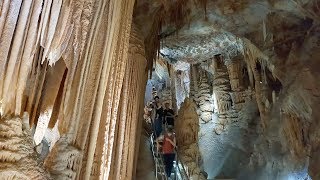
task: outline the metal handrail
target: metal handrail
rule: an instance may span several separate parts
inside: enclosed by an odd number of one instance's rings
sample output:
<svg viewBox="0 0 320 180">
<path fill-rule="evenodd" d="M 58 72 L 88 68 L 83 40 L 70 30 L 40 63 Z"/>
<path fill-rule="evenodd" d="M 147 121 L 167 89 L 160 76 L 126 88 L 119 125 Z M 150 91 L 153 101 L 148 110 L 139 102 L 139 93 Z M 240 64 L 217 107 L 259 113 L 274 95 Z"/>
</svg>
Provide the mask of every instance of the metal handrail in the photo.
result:
<svg viewBox="0 0 320 180">
<path fill-rule="evenodd" d="M 156 144 L 153 139 L 154 139 L 154 135 L 153 132 L 150 136 L 150 141 L 152 149 L 152 154 L 154 159 L 155 167 L 155 172 L 156 178 L 157 180 L 159 179 L 158 174 L 162 175 L 161 176 L 160 179 L 163 180 L 168 180 L 164 167 L 163 159 L 163 155 L 162 154 L 157 152 L 157 149 Z M 180 159 L 177 146 L 176 148 L 175 146 L 176 157 L 175 160 L 177 170 L 175 168 L 175 179 L 177 180 L 177 172 L 183 180 L 190 180 L 190 178 L 184 166 L 182 161 Z M 153 150 L 156 149 L 156 152 Z M 180 166 L 181 164 L 181 168 Z M 176 171 L 178 170 L 178 172 Z"/>
<path fill-rule="evenodd" d="M 186 170 L 184 166 L 182 161 L 181 161 L 179 157 L 178 149 L 177 147 L 175 148 L 176 154 L 176 167 L 178 168 L 181 178 L 182 176 L 181 170 L 183 173 L 183 180 L 188 180 L 190 179 Z M 182 167 L 182 170 L 179 165 L 180 163 Z"/>
<path fill-rule="evenodd" d="M 162 165 L 161 168 L 162 166 L 161 173 L 162 175 L 163 173 L 163 179 L 168 180 L 168 178 L 165 171 L 164 166 L 165 168 L 163 160 L 163 155 L 161 154 L 159 154 L 160 158 L 160 164 Z"/>
<path fill-rule="evenodd" d="M 155 164 L 155 175 L 157 180 L 158 180 L 158 174 L 162 175 L 161 176 L 161 180 L 167 180 L 167 178 L 164 167 L 163 160 L 162 160 L 163 158 L 161 154 L 157 152 L 154 151 L 155 148 L 158 148 L 156 147 L 155 146 L 155 142 L 154 144 L 153 137 L 154 139 L 153 133 L 150 137 L 150 139 L 152 146 L 152 152 Z"/>
</svg>

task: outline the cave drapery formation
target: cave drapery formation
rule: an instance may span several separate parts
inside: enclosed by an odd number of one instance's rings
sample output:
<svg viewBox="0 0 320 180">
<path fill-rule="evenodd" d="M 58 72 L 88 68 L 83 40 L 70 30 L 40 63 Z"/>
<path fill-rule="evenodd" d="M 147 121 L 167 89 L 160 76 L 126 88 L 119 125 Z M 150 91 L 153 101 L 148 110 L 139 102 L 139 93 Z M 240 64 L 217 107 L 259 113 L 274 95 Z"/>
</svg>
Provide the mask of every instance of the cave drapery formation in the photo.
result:
<svg viewBox="0 0 320 180">
<path fill-rule="evenodd" d="M 0 23 L 1 45 L 0 62 L 1 96 L 1 177 L 7 179 L 17 178 L 28 179 L 95 179 L 99 178 L 110 179 L 132 179 L 136 161 L 136 153 L 135 142 L 139 140 L 139 123 L 138 118 L 144 94 L 143 90 L 146 80 L 146 64 L 143 41 L 138 29 L 132 24 L 132 17 L 134 1 L 111 0 L 107 1 L 92 0 L 88 1 L 33 0 L 29 1 L 14 0 L 0 2 L 1 15 Z M 37 146 L 42 140 L 48 128 L 52 128 L 57 124 L 60 136 L 45 159 L 42 168 L 38 163 L 33 147 L 32 135 Z M 22 117 L 27 118 L 26 123 L 22 123 Z M 28 126 L 34 129 L 28 131 Z"/>
<path fill-rule="evenodd" d="M 136 167 L 153 163 L 140 161 L 146 154 L 146 139 L 142 124 L 144 100 L 147 96 L 149 83 L 148 78 L 156 79 L 159 96 L 173 107 L 178 114 L 176 129 L 180 155 L 189 176 L 193 179 L 233 178 L 244 179 L 320 179 L 320 117 L 318 109 L 320 102 L 320 74 L 318 68 L 320 60 L 320 0 L 228 0 L 58 0 L 1 0 L 0 6 L 0 177 L 7 179 L 146 179 Z"/>
</svg>

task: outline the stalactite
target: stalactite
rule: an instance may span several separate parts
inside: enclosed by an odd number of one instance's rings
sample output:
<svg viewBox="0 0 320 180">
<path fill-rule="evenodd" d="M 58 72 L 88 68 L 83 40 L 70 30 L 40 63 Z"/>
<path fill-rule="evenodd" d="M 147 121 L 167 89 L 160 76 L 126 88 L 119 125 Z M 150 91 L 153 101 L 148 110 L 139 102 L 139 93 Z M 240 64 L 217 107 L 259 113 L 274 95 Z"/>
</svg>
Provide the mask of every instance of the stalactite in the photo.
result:
<svg viewBox="0 0 320 180">
<path fill-rule="evenodd" d="M 33 49 L 36 45 L 37 34 L 38 26 L 38 21 L 40 17 L 41 11 L 42 0 L 36 0 L 33 5 L 32 12 L 30 15 L 31 16 L 27 35 L 23 53 L 20 63 L 17 68 L 19 69 L 18 74 L 17 89 L 15 93 L 16 93 L 16 100 L 14 113 L 19 115 L 22 111 L 23 97 L 23 93 L 25 89 L 28 75 L 29 75 L 31 69 L 32 63 L 33 62 L 29 60 L 34 58 Z"/>
<path fill-rule="evenodd" d="M 45 79 L 46 79 L 41 89 L 44 89 L 41 94 L 41 98 L 39 95 L 38 111 L 34 114 L 32 122 L 37 125 L 36 132 L 39 130 L 43 132 L 39 134 L 35 133 L 35 137 L 39 138 L 36 142 L 36 144 L 40 143 L 48 126 L 53 110 L 55 102 L 57 101 L 59 88 L 61 83 L 64 84 L 64 82 L 62 81 L 64 73 L 65 73 L 66 67 L 63 61 L 59 61 L 54 67 L 49 67 L 45 74 Z M 38 113 L 40 113 L 48 111 L 49 110 L 51 110 L 51 113 L 44 119 L 40 118 Z M 38 127 L 38 118 L 43 121 L 42 123 L 46 124 L 45 128 L 40 130 Z"/>
<path fill-rule="evenodd" d="M 274 65 L 273 65 L 268 61 L 268 57 L 265 55 L 255 46 L 248 40 L 244 38 L 244 49 L 243 56 L 244 54 L 244 59 L 248 66 L 248 69 L 251 69 L 251 70 L 247 72 L 252 72 L 249 75 L 252 73 L 253 76 L 257 102 L 259 109 L 261 117 L 262 123 L 263 128 L 266 128 L 266 123 L 267 119 L 266 114 L 267 116 L 266 109 L 264 103 L 264 98 L 265 98 L 261 92 L 262 92 L 262 86 L 261 81 L 262 83 L 261 75 L 258 71 L 256 67 L 257 66 L 257 62 L 261 64 L 261 63 L 270 70 L 273 75 L 274 73 Z"/>
<path fill-rule="evenodd" d="M 14 49 L 10 54 L 10 58 L 8 59 L 8 63 L 4 79 L 2 82 L 0 77 L 0 98 L 2 96 L 1 92 L 5 94 L 6 94 L 7 98 L 9 96 L 5 101 L 9 102 L 10 101 L 14 101 L 14 97 L 11 97 L 12 95 L 9 90 L 9 89 L 13 89 L 12 86 L 13 83 L 11 85 L 10 82 L 15 82 L 16 81 L 15 74 L 17 71 L 15 68 L 17 63 L 16 60 L 21 58 L 22 51 L 21 47 L 25 47 L 23 45 L 25 42 L 26 32 L 25 34 L 25 29 L 27 26 L 30 8 L 32 7 L 32 1 L 27 1 L 29 2 L 24 2 L 20 11 L 19 20 L 16 29 L 14 38 L 13 43 L 11 48 Z M 2 87 L 1 83 L 4 83 Z"/>
<path fill-rule="evenodd" d="M 8 116 L 12 114 L 20 115 L 26 110 L 30 116 L 30 124 L 36 128 L 35 135 L 36 144 L 40 143 L 51 119 L 51 128 L 56 124 L 62 135 L 45 161 L 45 166 L 53 177 L 60 179 L 72 179 L 79 178 L 81 174 L 87 179 L 90 175 L 94 157 L 100 122 L 106 122 L 109 117 L 102 116 L 103 103 L 107 105 L 107 109 L 113 107 L 110 121 L 113 127 L 116 120 L 120 94 L 126 66 L 129 38 L 131 26 L 134 1 L 99 1 L 95 0 L 85 1 L 65 1 L 39 0 L 27 1 L 16 0 L 1 2 L 0 35 L 1 40 L 0 81 L 1 116 Z M 105 95 L 107 87 L 112 88 L 112 98 L 113 104 L 108 104 Z M 110 128 L 110 140 L 106 142 L 112 148 L 113 141 L 114 127 Z M 95 170 L 99 166 L 95 165 Z M 142 64 L 140 69 L 144 68 Z M 111 159 L 115 161 L 120 159 Z M 144 87 L 142 83 L 140 87 Z"/>
<path fill-rule="evenodd" d="M 18 19 L 19 12 L 22 2 L 21 0 L 15 0 L 13 1 L 5 2 L 4 6 L 8 7 L 7 14 L 5 14 L 6 16 L 1 17 L 2 23 L 3 23 L 0 36 L 1 40 L 0 45 L 1 49 L 0 50 L 0 94 L 1 100 L 3 95 L 2 91 L 3 87 L 3 81 L 6 69 L 7 59 L 9 54 L 10 48 L 11 43 L 13 39 L 14 30 L 16 26 Z M 6 13 L 6 10 L 3 12 Z"/>
<path fill-rule="evenodd" d="M 111 170 L 109 171 L 109 175 L 105 174 L 103 176 L 113 179 L 125 178 L 126 177 L 130 179 L 133 175 L 129 173 L 135 172 L 134 162 L 135 151 L 129 150 L 129 149 L 135 149 L 136 136 L 139 131 L 138 129 L 141 128 L 141 123 L 139 119 L 141 108 L 140 101 L 144 95 L 144 89 L 146 81 L 146 70 L 145 72 L 146 63 L 143 48 L 142 50 L 143 45 L 139 34 L 134 27 L 131 34 L 129 55 L 124 78 L 124 84 L 121 91 L 119 109 L 114 126 L 116 129 L 111 133 L 115 133 L 114 135 L 110 133 L 110 123 L 106 122 L 100 124 L 100 128 L 103 133 L 99 132 L 97 146 L 95 152 L 96 154 L 94 162 L 97 162 L 97 166 L 100 166 L 99 170 L 95 174 L 91 174 L 91 177 L 98 177 L 101 172 L 107 171 L 106 166 L 108 155 L 109 157 Z M 108 102 L 112 94 L 109 88 L 107 94 L 105 101 L 104 108 L 112 108 Z M 104 133 L 110 134 L 109 136 L 114 136 L 114 141 L 109 143 L 107 139 L 104 139 L 105 135 Z M 102 117 L 110 117 L 110 111 L 103 113 Z M 110 143 L 112 143 L 112 146 L 120 151 L 110 150 Z M 102 162 L 98 159 L 101 159 L 101 151 L 102 153 Z M 113 71 L 117 71 L 113 67 Z"/>
</svg>

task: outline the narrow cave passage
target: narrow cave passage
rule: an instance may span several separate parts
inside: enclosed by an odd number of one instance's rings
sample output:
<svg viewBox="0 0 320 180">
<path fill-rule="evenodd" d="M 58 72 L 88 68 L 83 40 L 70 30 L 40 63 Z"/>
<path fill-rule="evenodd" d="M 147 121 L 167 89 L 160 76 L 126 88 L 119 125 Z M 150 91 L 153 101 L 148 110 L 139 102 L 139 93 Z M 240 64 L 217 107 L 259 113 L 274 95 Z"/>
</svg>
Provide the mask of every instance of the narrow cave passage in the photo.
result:
<svg viewBox="0 0 320 180">
<path fill-rule="evenodd" d="M 320 17 L 319 0 L 241 0 L 32 0 L 2 0 L 0 4 L 0 179 L 85 179 L 121 180 L 142 179 L 174 179 L 191 180 L 214 179 L 267 180 L 320 180 L 320 136 L 319 132 L 320 76 L 319 66 L 320 58 Z M 172 174 L 168 174 L 168 165 L 173 162 Z"/>
</svg>

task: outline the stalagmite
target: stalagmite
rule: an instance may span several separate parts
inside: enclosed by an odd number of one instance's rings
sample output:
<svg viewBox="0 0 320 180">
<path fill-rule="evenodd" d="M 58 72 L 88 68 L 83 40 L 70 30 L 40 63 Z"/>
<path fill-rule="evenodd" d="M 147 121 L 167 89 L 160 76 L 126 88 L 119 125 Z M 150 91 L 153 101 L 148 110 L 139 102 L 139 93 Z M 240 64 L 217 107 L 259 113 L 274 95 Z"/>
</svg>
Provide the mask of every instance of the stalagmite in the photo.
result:
<svg viewBox="0 0 320 180">
<path fill-rule="evenodd" d="M 199 122 L 198 116 L 196 112 L 196 107 L 193 101 L 188 98 L 186 98 L 179 111 L 179 116 L 177 120 L 176 125 L 177 143 L 179 147 L 179 154 L 184 166 L 188 169 L 188 175 L 193 179 L 205 179 L 199 167 L 200 166 L 199 161 L 201 159 L 198 145 L 197 144 L 198 140 Z"/>
</svg>

